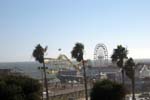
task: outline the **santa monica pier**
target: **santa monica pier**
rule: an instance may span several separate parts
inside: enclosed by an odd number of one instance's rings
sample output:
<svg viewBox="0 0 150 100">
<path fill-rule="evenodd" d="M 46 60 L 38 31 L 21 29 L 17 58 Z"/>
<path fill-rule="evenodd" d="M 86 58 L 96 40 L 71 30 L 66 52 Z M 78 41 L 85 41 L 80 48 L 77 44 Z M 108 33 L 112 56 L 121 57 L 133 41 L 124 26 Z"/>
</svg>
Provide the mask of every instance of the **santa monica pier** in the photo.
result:
<svg viewBox="0 0 150 100">
<path fill-rule="evenodd" d="M 49 88 L 48 87 L 49 92 L 50 100 L 82 100 L 83 97 L 84 99 L 84 88 L 83 73 L 83 69 L 82 64 L 70 59 L 65 55 L 64 54 L 60 54 L 57 58 L 45 58 L 47 76 L 48 80 L 48 84 Z M 95 46 L 94 50 L 93 55 L 94 60 L 86 60 L 84 61 L 86 68 L 86 75 L 88 90 L 88 96 L 89 94 L 94 82 L 98 80 L 105 79 L 109 79 L 113 81 L 121 82 L 121 69 L 116 66 L 115 64 L 111 63 L 108 53 L 107 47 L 104 44 L 100 43 Z M 41 64 L 34 62 L 21 62 L 19 63 L 0 63 L 0 74 L 21 74 L 37 79 L 43 84 L 44 84 L 43 79 L 43 69 Z M 144 60 L 135 60 L 136 62 L 135 77 L 135 91 L 140 95 L 139 93 L 143 92 L 144 93 L 148 93 L 150 90 L 150 60 L 146 60 L 142 59 Z M 125 77 L 125 84 L 128 88 L 129 91 L 131 91 L 131 84 L 128 78 L 129 77 Z M 45 90 L 43 90 L 43 100 L 45 97 Z"/>
</svg>

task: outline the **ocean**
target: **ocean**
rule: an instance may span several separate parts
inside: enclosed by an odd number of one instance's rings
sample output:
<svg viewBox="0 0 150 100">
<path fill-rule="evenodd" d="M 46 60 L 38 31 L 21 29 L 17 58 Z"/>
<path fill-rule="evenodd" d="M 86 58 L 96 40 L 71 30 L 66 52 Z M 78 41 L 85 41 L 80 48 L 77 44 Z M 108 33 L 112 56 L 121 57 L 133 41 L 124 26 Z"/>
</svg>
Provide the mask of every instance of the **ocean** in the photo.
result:
<svg viewBox="0 0 150 100">
<path fill-rule="evenodd" d="M 42 77 L 41 76 L 41 72 L 38 68 L 38 67 L 42 67 L 42 64 L 41 64 L 37 62 L 10 62 L 12 63 L 8 62 L 10 63 L 0 63 L 0 69 L 10 69 L 14 72 L 18 72 L 24 75 L 26 75 L 33 78 L 37 79 L 41 79 Z M 48 75 L 49 78 L 55 77 L 55 75 Z M 51 67 L 49 66 L 48 66 L 49 68 Z"/>
<path fill-rule="evenodd" d="M 19 72 L 30 77 L 37 79 L 41 79 L 41 72 L 38 68 L 38 67 L 42 67 L 42 64 L 39 63 L 35 61 L 36 62 L 12 62 L 2 63 L 1 61 L 0 65 L 0 69 L 12 69 L 14 71 Z M 146 63 L 150 64 L 150 59 L 135 59 L 135 62 L 137 63 L 141 62 L 139 63 Z M 53 69 L 58 70 L 60 67 L 60 66 L 53 66 L 47 65 L 45 66 L 49 68 L 47 69 Z M 56 78 L 56 75 L 52 74 L 48 74 L 48 78 Z M 61 65 L 61 69 L 63 66 Z M 65 69 L 65 66 L 64 67 Z"/>
</svg>

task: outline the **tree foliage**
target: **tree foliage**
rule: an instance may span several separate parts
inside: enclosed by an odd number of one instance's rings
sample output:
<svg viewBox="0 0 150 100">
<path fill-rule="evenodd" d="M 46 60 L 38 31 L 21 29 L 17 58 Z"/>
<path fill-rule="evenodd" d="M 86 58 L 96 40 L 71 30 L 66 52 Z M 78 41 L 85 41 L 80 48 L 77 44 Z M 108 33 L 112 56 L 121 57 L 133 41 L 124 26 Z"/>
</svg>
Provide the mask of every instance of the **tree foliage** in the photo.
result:
<svg viewBox="0 0 150 100">
<path fill-rule="evenodd" d="M 76 43 L 75 46 L 74 46 L 72 51 L 71 52 L 72 58 L 74 58 L 79 62 L 83 60 L 83 55 L 84 45 L 81 43 Z"/>
<path fill-rule="evenodd" d="M 45 48 L 43 48 L 39 43 L 35 48 L 32 55 L 33 55 L 33 56 L 36 60 L 37 61 L 41 63 L 45 62 L 44 61 L 44 54 L 47 49 L 47 47 Z"/>
<path fill-rule="evenodd" d="M 41 100 L 40 97 L 41 99 L 40 95 L 41 97 L 41 84 L 36 80 L 28 77 L 22 76 L 6 75 L 7 76 L 0 77 L 0 94 L 1 100 Z"/>
<path fill-rule="evenodd" d="M 124 59 L 128 58 L 127 57 L 127 54 L 128 52 L 126 48 L 121 45 L 118 45 L 116 49 L 115 48 L 111 57 L 112 58 L 112 62 L 117 64 L 118 67 L 121 68 L 122 72 L 122 82 L 124 85 L 124 65 L 123 67 Z"/>
<path fill-rule="evenodd" d="M 113 82 L 109 80 L 101 80 L 103 81 L 99 81 L 95 83 L 92 89 L 91 94 L 91 100 L 123 100 L 124 96 L 125 98 L 125 92 L 126 94 L 125 87 L 124 89 L 123 85 L 119 84 L 120 83 Z"/>
<path fill-rule="evenodd" d="M 135 67 L 134 69 L 135 64 L 133 59 L 131 58 L 130 58 L 126 61 L 125 66 L 125 72 L 128 77 L 132 80 L 134 77 L 134 71 Z"/>
<path fill-rule="evenodd" d="M 121 45 L 118 45 L 116 49 L 115 48 L 111 57 L 112 58 L 112 62 L 115 62 L 116 63 L 118 67 L 122 68 L 123 66 L 123 61 L 126 57 L 127 59 L 127 54 L 128 52 L 126 48 Z"/>
</svg>

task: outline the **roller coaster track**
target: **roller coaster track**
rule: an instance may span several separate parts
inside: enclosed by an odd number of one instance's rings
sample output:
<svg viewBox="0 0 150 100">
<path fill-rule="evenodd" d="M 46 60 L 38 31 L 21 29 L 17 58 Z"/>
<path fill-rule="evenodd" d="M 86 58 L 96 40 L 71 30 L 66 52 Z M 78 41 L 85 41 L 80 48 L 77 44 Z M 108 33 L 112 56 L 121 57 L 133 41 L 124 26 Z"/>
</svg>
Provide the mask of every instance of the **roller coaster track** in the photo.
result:
<svg viewBox="0 0 150 100">
<path fill-rule="evenodd" d="M 66 61 L 78 71 L 80 70 L 80 65 L 81 67 L 82 63 L 74 64 L 66 55 L 62 54 L 61 54 L 56 58 L 45 58 L 45 63 L 47 63 L 47 64 L 51 62 L 52 61 Z"/>
</svg>

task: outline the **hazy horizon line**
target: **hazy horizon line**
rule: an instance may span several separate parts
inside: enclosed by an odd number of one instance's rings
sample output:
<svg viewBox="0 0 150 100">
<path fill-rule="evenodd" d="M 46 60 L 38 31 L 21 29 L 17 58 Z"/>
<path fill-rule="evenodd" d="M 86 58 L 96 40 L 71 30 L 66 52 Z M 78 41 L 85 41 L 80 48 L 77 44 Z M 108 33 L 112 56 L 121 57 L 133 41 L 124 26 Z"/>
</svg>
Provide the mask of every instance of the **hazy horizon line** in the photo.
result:
<svg viewBox="0 0 150 100">
<path fill-rule="evenodd" d="M 38 62 L 33 60 L 31 61 L 26 60 L 24 61 L 0 61 L 0 63 L 18 63 L 31 62 L 37 62 L 38 64 Z M 132 58 L 136 61 L 137 60 L 150 60 L 150 58 Z M 93 59 L 85 59 L 88 60 L 95 60 Z M 112 60 L 110 59 L 109 59 L 107 60 Z M 73 60 L 72 58 L 71 60 Z M 130 58 L 130 57 L 129 56 L 129 58 Z"/>
</svg>

